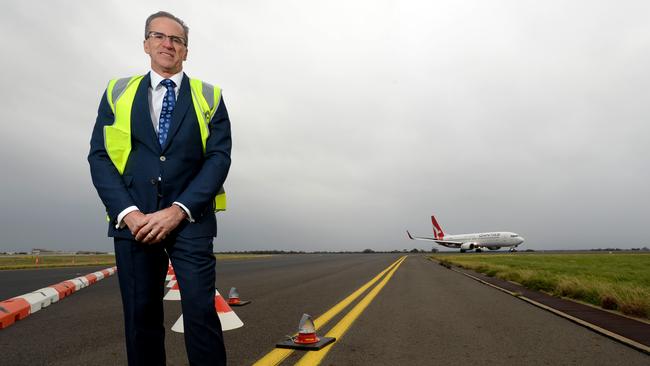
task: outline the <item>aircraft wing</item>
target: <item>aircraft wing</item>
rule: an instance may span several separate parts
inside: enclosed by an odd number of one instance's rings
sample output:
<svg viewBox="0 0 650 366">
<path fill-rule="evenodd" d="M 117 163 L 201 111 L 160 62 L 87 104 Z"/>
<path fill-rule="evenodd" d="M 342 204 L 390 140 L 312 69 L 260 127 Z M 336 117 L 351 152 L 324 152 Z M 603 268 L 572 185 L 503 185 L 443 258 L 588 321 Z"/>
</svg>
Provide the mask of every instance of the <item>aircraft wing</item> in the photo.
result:
<svg viewBox="0 0 650 366">
<path fill-rule="evenodd" d="M 412 240 L 418 240 L 433 241 L 440 245 L 451 248 L 458 248 L 463 244 L 462 242 L 452 241 L 441 240 L 433 238 L 425 237 L 415 237 L 411 235 L 409 231 L 407 231 L 407 233 L 408 237 Z"/>
<path fill-rule="evenodd" d="M 443 246 L 450 248 L 461 248 L 459 247 L 463 244 L 462 242 L 452 241 L 435 240 L 436 243 Z"/>
</svg>

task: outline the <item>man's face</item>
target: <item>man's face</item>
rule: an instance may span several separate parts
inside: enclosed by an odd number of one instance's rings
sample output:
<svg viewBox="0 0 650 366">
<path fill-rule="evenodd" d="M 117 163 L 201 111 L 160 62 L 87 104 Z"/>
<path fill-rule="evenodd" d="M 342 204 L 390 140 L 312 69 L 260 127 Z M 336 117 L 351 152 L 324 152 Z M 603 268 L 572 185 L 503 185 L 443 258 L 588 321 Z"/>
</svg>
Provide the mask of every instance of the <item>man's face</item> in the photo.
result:
<svg viewBox="0 0 650 366">
<path fill-rule="evenodd" d="M 174 41 L 168 36 L 174 36 L 185 40 L 185 35 L 182 26 L 170 18 L 162 17 L 158 17 L 151 21 L 148 31 L 148 37 L 144 42 L 144 51 L 150 56 L 152 69 L 162 76 L 172 75 L 181 71 L 183 62 L 187 56 L 187 47 L 180 43 Z M 149 36 L 152 32 L 157 32 L 156 36 Z M 168 37 L 161 36 L 161 34 Z"/>
</svg>

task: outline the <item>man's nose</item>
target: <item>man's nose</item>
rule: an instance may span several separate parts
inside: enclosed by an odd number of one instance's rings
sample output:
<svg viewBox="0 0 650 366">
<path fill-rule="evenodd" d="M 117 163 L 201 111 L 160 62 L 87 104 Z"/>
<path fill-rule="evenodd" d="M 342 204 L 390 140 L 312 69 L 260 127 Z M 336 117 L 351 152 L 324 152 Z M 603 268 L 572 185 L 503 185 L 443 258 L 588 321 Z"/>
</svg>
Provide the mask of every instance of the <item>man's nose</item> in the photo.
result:
<svg viewBox="0 0 650 366">
<path fill-rule="evenodd" d="M 165 37 L 162 43 L 163 46 L 167 48 L 173 48 L 173 43 L 170 37 Z"/>
</svg>

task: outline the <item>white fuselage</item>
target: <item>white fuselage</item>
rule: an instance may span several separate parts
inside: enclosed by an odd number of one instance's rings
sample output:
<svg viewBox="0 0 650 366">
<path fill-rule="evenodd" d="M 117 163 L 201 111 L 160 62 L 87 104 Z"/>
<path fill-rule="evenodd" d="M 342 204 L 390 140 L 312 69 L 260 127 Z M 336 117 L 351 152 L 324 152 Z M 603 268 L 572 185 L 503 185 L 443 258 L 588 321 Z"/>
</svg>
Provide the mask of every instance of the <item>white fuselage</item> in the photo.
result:
<svg viewBox="0 0 650 366">
<path fill-rule="evenodd" d="M 420 240 L 433 241 L 442 246 L 449 248 L 453 248 L 460 249 L 460 252 L 463 253 L 469 250 L 473 250 L 480 252 L 485 249 L 494 250 L 505 247 L 510 247 L 510 251 L 516 251 L 516 247 L 524 242 L 524 238 L 517 234 L 512 232 L 489 232 L 465 234 L 445 234 L 442 228 L 437 221 L 435 216 L 431 215 L 431 220 L 433 227 L 434 237 L 426 237 L 414 236 L 407 230 L 408 237 L 412 240 Z"/>
<path fill-rule="evenodd" d="M 445 235 L 441 240 L 450 241 L 454 241 L 466 243 L 475 243 L 476 246 L 489 248 L 492 247 L 511 247 L 519 245 L 525 240 L 516 233 L 510 232 L 486 232 L 484 233 L 458 234 L 450 235 Z"/>
</svg>

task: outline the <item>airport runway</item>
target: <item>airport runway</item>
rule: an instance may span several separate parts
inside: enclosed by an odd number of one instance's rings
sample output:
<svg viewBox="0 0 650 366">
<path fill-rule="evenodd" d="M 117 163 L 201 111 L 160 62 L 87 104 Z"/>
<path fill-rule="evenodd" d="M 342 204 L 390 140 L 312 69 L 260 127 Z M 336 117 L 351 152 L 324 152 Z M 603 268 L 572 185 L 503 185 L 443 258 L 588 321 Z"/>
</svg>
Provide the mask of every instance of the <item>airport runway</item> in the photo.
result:
<svg viewBox="0 0 650 366">
<path fill-rule="evenodd" d="M 408 256 L 340 340 L 333 344 L 321 365 L 427 365 L 442 364 L 465 365 L 648 365 L 650 357 L 646 355 L 431 262 L 420 256 Z M 313 254 L 278 256 L 248 260 L 218 261 L 217 266 L 217 285 L 225 297 L 231 285 L 238 288 L 242 298 L 254 300 L 252 304 L 234 309 L 245 324 L 242 328 L 225 332 L 230 365 L 251 365 L 273 350 L 274 344 L 295 331 L 303 311 L 317 318 L 399 259 L 399 254 Z M 126 365 L 123 342 L 123 327 L 117 277 L 111 276 L 0 331 L 0 365 Z M 99 269 L 95 266 L 71 269 L 0 271 L 0 295 L 1 300 Z M 182 335 L 169 331 L 166 339 L 168 365 L 185 365 L 186 361 Z M 180 302 L 165 301 L 166 326 L 169 330 L 181 313 Z M 318 332 L 323 336 L 333 327 L 370 291 L 372 287 Z M 281 364 L 291 365 L 299 361 L 305 352 L 294 352 Z"/>
</svg>

